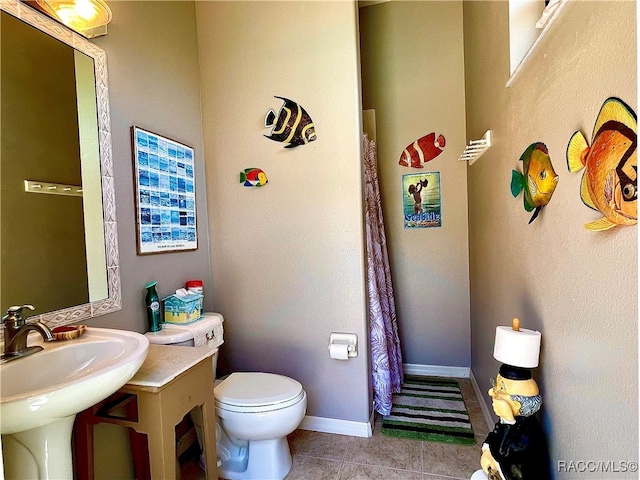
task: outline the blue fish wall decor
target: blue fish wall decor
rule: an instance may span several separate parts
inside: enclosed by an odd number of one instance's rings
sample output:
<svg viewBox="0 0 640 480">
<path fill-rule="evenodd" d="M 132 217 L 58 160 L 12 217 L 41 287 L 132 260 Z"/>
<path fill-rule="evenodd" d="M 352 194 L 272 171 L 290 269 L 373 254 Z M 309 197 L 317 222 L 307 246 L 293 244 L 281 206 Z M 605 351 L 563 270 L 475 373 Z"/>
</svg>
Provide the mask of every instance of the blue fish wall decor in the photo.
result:
<svg viewBox="0 0 640 480">
<path fill-rule="evenodd" d="M 274 96 L 285 101 L 277 115 L 272 109 L 265 115 L 265 128 L 272 128 L 270 135 L 264 135 L 265 137 L 278 142 L 287 143 L 286 148 L 293 148 L 300 145 L 304 145 L 317 139 L 316 138 L 315 127 L 312 119 L 303 107 L 298 103 L 284 97 Z"/>
</svg>

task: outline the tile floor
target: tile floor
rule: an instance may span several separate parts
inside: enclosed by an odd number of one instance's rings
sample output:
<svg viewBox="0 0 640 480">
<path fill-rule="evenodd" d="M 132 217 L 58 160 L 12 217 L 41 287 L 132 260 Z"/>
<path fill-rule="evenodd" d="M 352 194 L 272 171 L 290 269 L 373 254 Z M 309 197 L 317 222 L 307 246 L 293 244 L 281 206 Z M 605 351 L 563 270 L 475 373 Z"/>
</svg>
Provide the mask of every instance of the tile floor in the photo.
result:
<svg viewBox="0 0 640 480">
<path fill-rule="evenodd" d="M 489 431 L 470 380 L 466 379 L 458 379 L 471 419 L 477 442 L 475 446 L 461 446 L 388 437 L 381 433 L 381 417 L 376 416 L 372 438 L 353 437 L 301 430 L 297 430 L 288 437 L 294 465 L 285 480 L 436 480 L 469 479 L 473 472 L 479 468 L 480 446 Z"/>
<path fill-rule="evenodd" d="M 376 416 L 373 434 L 371 438 L 354 437 L 303 430 L 295 430 L 288 438 L 293 460 L 292 468 L 285 480 L 440 480 L 469 479 L 473 472 L 479 468 L 480 446 L 489 431 L 470 380 L 466 379 L 456 379 L 460 385 L 471 419 L 477 442 L 475 446 L 461 446 L 388 437 L 381 433 L 381 416 Z M 188 474 L 183 470 L 182 479 L 204 479 L 204 473 L 200 470 L 197 475 Z"/>
</svg>

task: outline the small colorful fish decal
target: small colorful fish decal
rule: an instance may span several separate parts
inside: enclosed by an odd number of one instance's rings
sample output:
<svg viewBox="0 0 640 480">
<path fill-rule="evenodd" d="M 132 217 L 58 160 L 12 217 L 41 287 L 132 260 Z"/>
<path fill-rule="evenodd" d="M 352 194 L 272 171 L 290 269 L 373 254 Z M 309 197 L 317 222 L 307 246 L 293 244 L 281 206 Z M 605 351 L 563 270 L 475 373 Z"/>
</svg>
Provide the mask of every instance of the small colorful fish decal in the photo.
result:
<svg viewBox="0 0 640 480">
<path fill-rule="evenodd" d="M 270 135 L 263 135 L 267 138 L 276 141 L 289 144 L 284 148 L 293 148 L 316 140 L 315 126 L 310 116 L 302 106 L 291 100 L 283 97 L 275 96 L 285 102 L 277 115 L 273 110 L 269 110 L 265 117 L 265 127 L 273 127 Z"/>
<path fill-rule="evenodd" d="M 606 100 L 600 110 L 593 130 L 591 147 L 580 131 L 575 132 L 569 142 L 567 149 L 567 163 L 570 172 L 576 172 L 585 168 L 581 185 L 581 197 L 585 205 L 603 214 L 602 218 L 584 225 L 586 229 L 594 231 L 603 231 L 619 225 L 637 225 L 637 117 L 634 111 L 620 99 L 612 97 Z"/>
<path fill-rule="evenodd" d="M 259 187 L 264 185 L 268 183 L 267 177 L 264 171 L 259 168 L 246 168 L 244 171 L 240 172 L 240 182 L 246 187 Z"/>
<path fill-rule="evenodd" d="M 521 156 L 519 160 L 523 162 L 523 174 L 512 169 L 511 190 L 512 195 L 516 197 L 523 191 L 523 197 L 524 207 L 527 212 L 535 211 L 528 223 L 532 223 L 538 216 L 542 208 L 549 203 L 557 185 L 559 178 L 554 169 L 545 143 L 538 142 L 530 145 Z"/>
<path fill-rule="evenodd" d="M 437 157 L 443 150 L 446 143 L 444 137 L 433 132 L 422 137 L 406 147 L 401 155 L 398 164 L 404 166 L 410 166 L 414 168 L 424 168 L 422 164 L 427 162 Z"/>
</svg>

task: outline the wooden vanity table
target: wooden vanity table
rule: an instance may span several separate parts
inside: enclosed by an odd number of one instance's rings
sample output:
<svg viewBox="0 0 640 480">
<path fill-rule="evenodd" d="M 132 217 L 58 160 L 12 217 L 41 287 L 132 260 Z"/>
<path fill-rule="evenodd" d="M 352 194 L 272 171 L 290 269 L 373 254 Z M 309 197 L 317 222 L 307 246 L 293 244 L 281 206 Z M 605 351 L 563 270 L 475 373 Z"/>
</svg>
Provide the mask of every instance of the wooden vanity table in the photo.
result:
<svg viewBox="0 0 640 480">
<path fill-rule="evenodd" d="M 131 436 L 136 478 L 167 479 L 174 478 L 176 470 L 176 440 L 175 427 L 191 409 L 198 406 L 202 408 L 203 426 L 203 447 L 205 452 L 207 480 L 217 479 L 216 422 L 213 390 L 214 386 L 214 376 L 211 357 L 218 350 L 207 348 L 155 345 L 151 344 L 147 357 L 141 368 L 131 380 L 116 393 L 110 397 L 77 415 L 74 431 L 75 441 L 75 469 L 79 480 L 94 479 L 93 425 L 104 422 L 129 427 L 135 430 Z M 146 458 L 147 451 L 144 435 L 148 438 L 148 463 Z"/>
</svg>

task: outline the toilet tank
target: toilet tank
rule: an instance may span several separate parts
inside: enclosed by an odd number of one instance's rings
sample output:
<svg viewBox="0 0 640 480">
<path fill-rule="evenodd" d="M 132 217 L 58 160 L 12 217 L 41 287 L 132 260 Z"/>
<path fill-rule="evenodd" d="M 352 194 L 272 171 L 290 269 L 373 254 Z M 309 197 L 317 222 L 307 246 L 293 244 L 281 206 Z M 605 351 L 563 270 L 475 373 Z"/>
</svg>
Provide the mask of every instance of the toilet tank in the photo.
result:
<svg viewBox="0 0 640 480">
<path fill-rule="evenodd" d="M 224 342 L 223 316 L 219 313 L 205 312 L 197 321 L 187 324 L 178 324 L 164 323 L 161 330 L 157 332 L 147 332 L 145 335 L 151 344 L 179 346 L 189 346 L 193 347 L 195 344 L 195 336 L 199 337 L 199 343 L 204 343 L 207 347 L 216 349 L 216 353 L 211 357 L 213 366 L 214 377 L 216 376 L 217 366 L 218 349 Z"/>
</svg>

